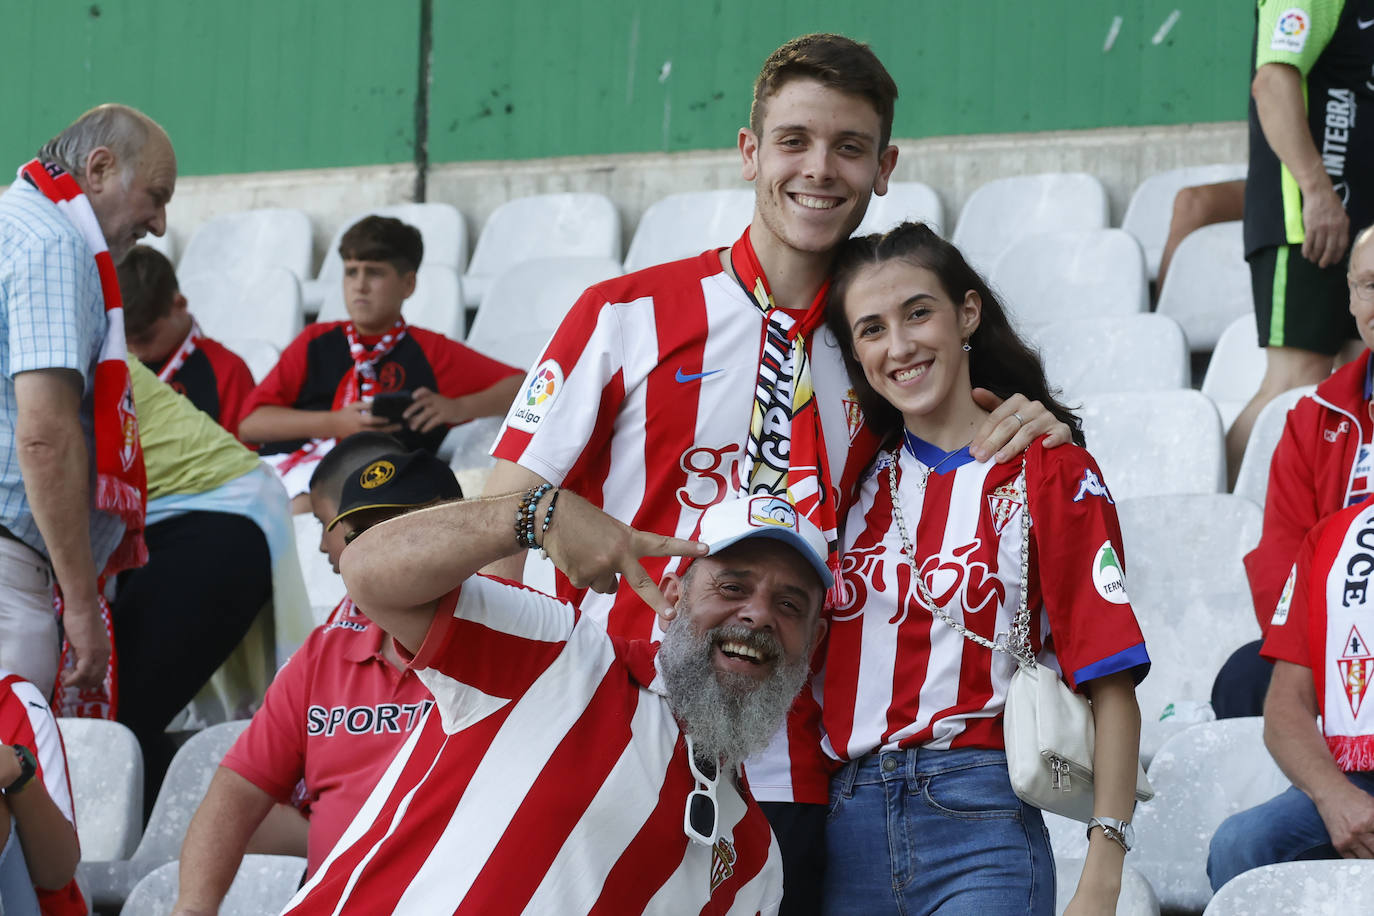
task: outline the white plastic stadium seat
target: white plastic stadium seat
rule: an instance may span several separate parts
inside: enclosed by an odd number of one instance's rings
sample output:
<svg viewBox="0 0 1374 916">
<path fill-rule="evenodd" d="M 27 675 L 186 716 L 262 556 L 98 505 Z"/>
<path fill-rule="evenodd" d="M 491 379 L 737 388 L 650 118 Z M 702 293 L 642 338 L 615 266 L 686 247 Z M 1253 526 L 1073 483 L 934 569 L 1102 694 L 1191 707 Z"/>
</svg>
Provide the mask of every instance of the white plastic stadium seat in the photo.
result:
<svg viewBox="0 0 1374 916">
<path fill-rule="evenodd" d="M 1230 494 L 1187 494 L 1118 499 L 1117 509 L 1122 529 L 1127 593 L 1141 627 L 1152 662 L 1150 673 L 1136 690 L 1142 718 L 1141 757 L 1148 762 L 1171 734 L 1211 713 L 1208 704 L 1215 675 L 1235 648 L 1260 637 L 1242 557 L 1258 543 L 1263 513 L 1250 501 Z"/>
<path fill-rule="evenodd" d="M 1198 912 L 1213 895 L 1206 875 L 1207 850 L 1214 831 L 1228 815 L 1272 799 L 1290 786 L 1262 743 L 1263 718 L 1255 717 L 1200 723 L 1172 737 L 1156 755 L 1147 771 L 1156 796 L 1138 806 L 1133 821 L 1137 843 L 1125 861 L 1142 873 L 1154 889 L 1164 910 Z M 1301 908 L 1284 912 L 1309 912 Z"/>
<path fill-rule="evenodd" d="M 466 341 L 469 346 L 491 357 L 521 368 L 530 367 L 579 296 L 592 284 L 621 275 L 621 267 L 616 261 L 604 258 L 548 258 L 528 261 L 510 268 L 494 280 L 474 320 Z"/>
<path fill-rule="evenodd" d="M 1188 235 L 1177 248 L 1157 303 L 1157 312 L 1174 317 L 1183 327 L 1191 348 L 1195 352 L 1207 351 L 1216 346 L 1221 334 L 1232 321 L 1253 310 L 1251 278 L 1244 254 L 1241 221 L 1232 221 L 1205 226 Z"/>
<path fill-rule="evenodd" d="M 417 273 L 415 290 L 402 306 L 402 314 L 407 323 L 442 334 L 456 340 L 462 340 L 464 327 L 464 312 L 462 304 L 462 287 L 457 271 L 449 265 L 422 263 Z M 321 322 L 348 320 L 348 314 L 341 292 L 338 296 L 326 298 L 316 320 Z"/>
<path fill-rule="evenodd" d="M 1204 911 L 1204 916 L 1285 916 L 1298 912 L 1308 916 L 1345 916 L 1349 914 L 1374 912 L 1374 861 L 1355 859 L 1289 862 L 1266 866 L 1243 873 L 1230 881 L 1214 896 Z"/>
<path fill-rule="evenodd" d="M 463 289 L 467 306 L 478 306 L 494 279 L 519 262 L 551 257 L 589 257 L 621 260 L 621 228 L 619 214 L 611 200 L 603 194 L 580 192 L 547 194 L 513 199 L 498 207 L 487 220 L 477 241 L 469 267 L 463 278 Z"/>
<path fill-rule="evenodd" d="M 1266 368 L 1265 350 L 1258 345 L 1255 316 L 1252 311 L 1233 320 L 1221 334 L 1211 355 L 1200 391 L 1216 403 L 1223 422 L 1223 428 L 1229 430 L 1235 419 L 1258 390 Z"/>
<path fill-rule="evenodd" d="M 282 348 L 270 342 L 259 339 L 220 339 L 222 344 L 245 361 L 256 383 L 260 383 L 275 366 L 280 357 Z"/>
<path fill-rule="evenodd" d="M 1195 390 L 1181 390 L 1102 394 L 1083 397 L 1080 411 L 1088 447 L 1104 472 L 1106 483 L 1116 499 L 1156 494 L 1222 492 L 1225 482 L 1224 443 L 1217 410 L 1210 400 Z"/>
<path fill-rule="evenodd" d="M 245 277 L 273 267 L 286 268 L 300 281 L 309 276 L 312 252 L 312 234 L 309 219 L 303 211 L 297 209 L 269 208 L 226 214 L 202 223 L 192 235 L 177 266 L 179 279 L 185 273 L 221 272 L 236 277 Z"/>
<path fill-rule="evenodd" d="M 119 723 L 102 719 L 62 717 L 57 719 L 66 753 L 82 858 L 87 861 L 124 859 L 132 854 L 142 833 L 143 801 L 143 763 L 140 745 L 130 729 Z"/>
<path fill-rule="evenodd" d="M 1144 251 L 1150 278 L 1157 278 L 1162 251 L 1167 240 L 1173 212 L 1174 199 L 1179 191 L 1186 187 L 1219 183 L 1246 178 L 1248 167 L 1244 162 L 1179 168 L 1152 175 L 1141 182 L 1132 195 L 1123 218 L 1122 228 L 1138 239 Z"/>
<path fill-rule="evenodd" d="M 885 232 L 906 221 L 925 222 L 938 234 L 943 234 L 944 218 L 944 208 L 936 191 L 930 186 L 918 181 L 896 182 L 889 182 L 887 193 L 881 196 L 872 196 L 863 220 L 853 234 L 859 236 L 880 232 Z"/>
<path fill-rule="evenodd" d="M 631 272 L 653 265 L 696 255 L 714 246 L 724 247 L 734 243 L 751 221 L 754 207 L 754 192 L 751 188 L 686 192 L 669 195 L 649 206 L 641 217 L 625 257 L 624 271 Z"/>
<path fill-rule="evenodd" d="M 177 859 L 191 817 L 204 797 L 214 772 L 227 751 L 248 724 L 246 719 L 211 726 L 191 737 L 176 753 L 169 767 L 142 839 L 129 859 L 108 861 L 82 861 L 78 867 L 78 876 L 83 887 L 90 891 L 91 903 L 97 907 L 117 907 L 122 904 L 139 880 L 159 866 Z"/>
<path fill-rule="evenodd" d="M 337 228 L 325 252 L 318 277 L 303 284 L 303 296 L 307 312 L 314 314 L 323 311 L 327 304 L 331 314 L 342 314 L 342 260 L 338 252 L 339 243 L 346 230 L 368 215 L 391 216 L 420 230 L 424 246 L 422 266 L 432 264 L 452 267 L 461 275 L 468 265 L 468 245 L 466 224 L 462 215 L 453 205 L 442 203 L 405 203 L 385 206 L 355 213 Z"/>
<path fill-rule="evenodd" d="M 1282 436 L 1288 413 L 1301 398 L 1315 391 L 1315 386 L 1304 386 L 1281 393 L 1261 410 L 1251 431 L 1237 476 L 1233 492 L 1254 502 L 1262 508 L 1265 504 L 1271 462 L 1276 447 Z"/>
<path fill-rule="evenodd" d="M 303 328 L 304 319 L 299 283 L 295 274 L 281 267 L 274 267 L 258 273 L 232 274 L 219 271 L 184 272 L 179 275 L 179 284 L 190 305 L 190 309 L 206 334 L 217 340 L 251 338 L 265 340 L 279 347 L 285 347 Z"/>
<path fill-rule="evenodd" d="M 993 266 L 989 279 L 1015 325 L 1025 327 L 1028 323 L 1073 318 L 1092 318 L 1138 314 L 1148 311 L 1148 289 L 1140 247 L 1133 237 L 1119 229 L 1065 230 L 1024 236 L 1012 243 Z"/>
<path fill-rule="evenodd" d="M 326 554 L 319 550 L 323 525 L 310 513 L 293 514 L 294 533 L 296 548 L 312 611 L 317 622 L 322 622 L 347 592 L 340 576 L 334 572 Z"/>
<path fill-rule="evenodd" d="M 305 857 L 247 854 L 243 859 L 232 883 L 218 909 L 219 916 L 258 916 L 279 912 L 291 900 L 299 886 L 307 865 Z M 129 895 L 121 911 L 121 916 L 164 916 L 172 910 L 179 892 L 179 862 L 173 861 L 159 867 L 140 880 Z"/>
<path fill-rule="evenodd" d="M 1060 389 L 1069 400 L 1086 395 L 1119 392 L 1181 389 L 1187 387 L 1190 373 L 1186 343 L 1178 324 L 1167 317 L 1148 313 L 1109 318 L 1063 320 L 1027 327 L 1023 333 L 1039 351 L 1051 386 Z"/>
<path fill-rule="evenodd" d="M 963 206 L 951 240 L 975 268 L 986 273 L 1015 240 L 1027 235 L 1064 229 L 1102 229 L 1108 227 L 1108 203 L 1104 188 L 1098 178 L 1085 173 L 1047 173 L 998 179 L 979 186 Z"/>
<path fill-rule="evenodd" d="M 1137 871 L 1128 864 L 1123 866 L 1120 891 L 1115 912 L 1119 916 L 1159 916 L 1160 910 L 1158 900 L 1148 881 Z M 1061 916 L 1073 898 L 1085 863 L 1083 857 L 1063 858 L 1055 854 L 1056 901 L 1055 910 L 1056 916 Z M 1084 826 L 1074 821 L 1078 832 L 1083 832 Z"/>
</svg>

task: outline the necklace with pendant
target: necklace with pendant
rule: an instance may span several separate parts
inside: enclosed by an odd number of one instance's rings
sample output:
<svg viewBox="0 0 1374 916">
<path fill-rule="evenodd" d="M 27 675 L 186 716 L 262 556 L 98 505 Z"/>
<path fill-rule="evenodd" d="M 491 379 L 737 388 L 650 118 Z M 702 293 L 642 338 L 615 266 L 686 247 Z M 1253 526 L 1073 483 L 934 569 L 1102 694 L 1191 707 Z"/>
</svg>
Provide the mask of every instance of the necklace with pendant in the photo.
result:
<svg viewBox="0 0 1374 916">
<path fill-rule="evenodd" d="M 930 475 L 947 462 L 964 451 L 971 443 L 972 439 L 962 447 L 948 453 L 939 461 L 933 465 L 927 466 L 916 457 L 915 446 L 916 437 L 909 431 L 903 430 L 905 444 L 907 448 L 920 464 L 920 475 L 917 481 L 918 490 L 925 491 Z M 900 447 L 893 454 L 894 461 L 899 459 Z"/>
</svg>

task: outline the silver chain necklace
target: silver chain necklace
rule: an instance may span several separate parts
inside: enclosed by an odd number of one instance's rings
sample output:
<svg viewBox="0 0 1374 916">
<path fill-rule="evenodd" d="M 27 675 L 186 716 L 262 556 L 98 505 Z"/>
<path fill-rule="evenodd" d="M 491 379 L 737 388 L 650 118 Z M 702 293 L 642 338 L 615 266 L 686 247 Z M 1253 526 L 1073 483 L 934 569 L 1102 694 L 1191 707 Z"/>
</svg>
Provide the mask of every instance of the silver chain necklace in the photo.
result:
<svg viewBox="0 0 1374 916">
<path fill-rule="evenodd" d="M 970 445 L 973 440 L 971 439 L 965 445 L 947 454 L 933 465 L 928 466 L 921 461 L 921 475 L 917 482 L 918 488 L 924 492 L 930 476 L 952 458 L 959 454 Z M 907 430 L 903 430 L 903 440 L 911 450 L 914 459 L 916 455 L 912 441 L 916 437 Z M 902 446 L 898 445 L 897 452 L 899 453 Z"/>
<path fill-rule="evenodd" d="M 1008 633 L 998 636 L 995 642 L 971 631 L 948 614 L 933 597 L 925 583 L 917 562 L 916 552 L 908 534 L 901 508 L 897 482 L 897 469 L 902 447 L 899 443 L 892 451 L 892 462 L 887 469 L 889 489 L 893 515 L 902 543 L 902 553 L 906 555 L 921 601 L 932 613 L 965 638 L 989 649 L 1010 655 L 1019 665 L 1027 666 L 1035 663 L 1029 640 L 1030 617 L 1028 608 L 1030 519 L 1024 453 L 1021 472 L 1016 481 L 1015 486 L 1022 500 L 1021 588 L 1019 606 Z M 923 491 L 931 469 L 917 482 Z"/>
</svg>

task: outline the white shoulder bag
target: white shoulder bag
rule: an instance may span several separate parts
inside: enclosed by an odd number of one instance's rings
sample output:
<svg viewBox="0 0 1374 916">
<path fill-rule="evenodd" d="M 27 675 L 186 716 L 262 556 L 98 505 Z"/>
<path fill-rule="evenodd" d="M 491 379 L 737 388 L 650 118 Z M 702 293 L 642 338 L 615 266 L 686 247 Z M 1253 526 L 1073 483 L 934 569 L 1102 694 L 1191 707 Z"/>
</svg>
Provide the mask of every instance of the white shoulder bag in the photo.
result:
<svg viewBox="0 0 1374 916">
<path fill-rule="evenodd" d="M 947 625 L 971 641 L 1014 658 L 1018 666 L 1009 683 L 1004 710 L 1004 736 L 1011 786 L 1020 799 L 1038 808 L 1086 823 L 1093 816 L 1093 753 L 1095 734 L 1090 701 L 1084 696 L 1068 689 L 1053 669 L 1035 660 L 1029 640 L 1030 614 L 1028 609 L 1030 518 L 1024 459 L 1021 473 L 1015 484 L 1022 498 L 1021 592 L 1019 605 L 1010 632 L 991 642 L 958 623 L 936 602 L 922 579 L 901 511 L 896 479 L 900 445 L 887 472 L 894 515 L 921 601 Z M 1145 802 L 1155 795 L 1141 766 L 1137 765 L 1136 800 Z"/>
</svg>

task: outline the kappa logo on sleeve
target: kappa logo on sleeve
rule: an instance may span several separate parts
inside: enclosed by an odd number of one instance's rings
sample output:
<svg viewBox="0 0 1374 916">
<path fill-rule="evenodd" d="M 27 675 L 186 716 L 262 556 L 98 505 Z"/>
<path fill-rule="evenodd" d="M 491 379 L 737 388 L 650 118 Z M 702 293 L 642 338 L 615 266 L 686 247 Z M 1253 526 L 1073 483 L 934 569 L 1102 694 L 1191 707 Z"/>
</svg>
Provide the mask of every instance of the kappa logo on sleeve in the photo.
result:
<svg viewBox="0 0 1374 916">
<path fill-rule="evenodd" d="M 1094 558 L 1091 573 L 1094 586 L 1101 597 L 1114 604 L 1126 604 L 1128 599 L 1124 582 L 1124 574 L 1117 554 L 1109 539 L 1100 546 Z"/>
<path fill-rule="evenodd" d="M 1114 501 L 1105 485 L 1091 469 L 1085 469 L 1084 474 L 1077 487 L 1073 502 L 1079 502 L 1089 495 L 1105 498 L 1108 503 L 1114 505 Z"/>
<path fill-rule="evenodd" d="M 1284 11 L 1277 19 L 1271 41 L 1271 50 L 1293 53 L 1299 53 L 1303 50 L 1310 31 L 1310 16 L 1304 9 L 1294 7 Z"/>
<path fill-rule="evenodd" d="M 531 433 L 535 432 L 564 386 L 564 374 L 557 361 L 550 359 L 539 364 L 532 372 L 522 394 L 518 396 L 515 407 L 509 415 L 508 424 L 512 427 Z"/>
<path fill-rule="evenodd" d="M 1284 585 L 1271 620 L 1271 626 L 1282 625 L 1286 623 L 1295 589 L 1296 577 L 1296 564 L 1291 569 Z"/>
</svg>

